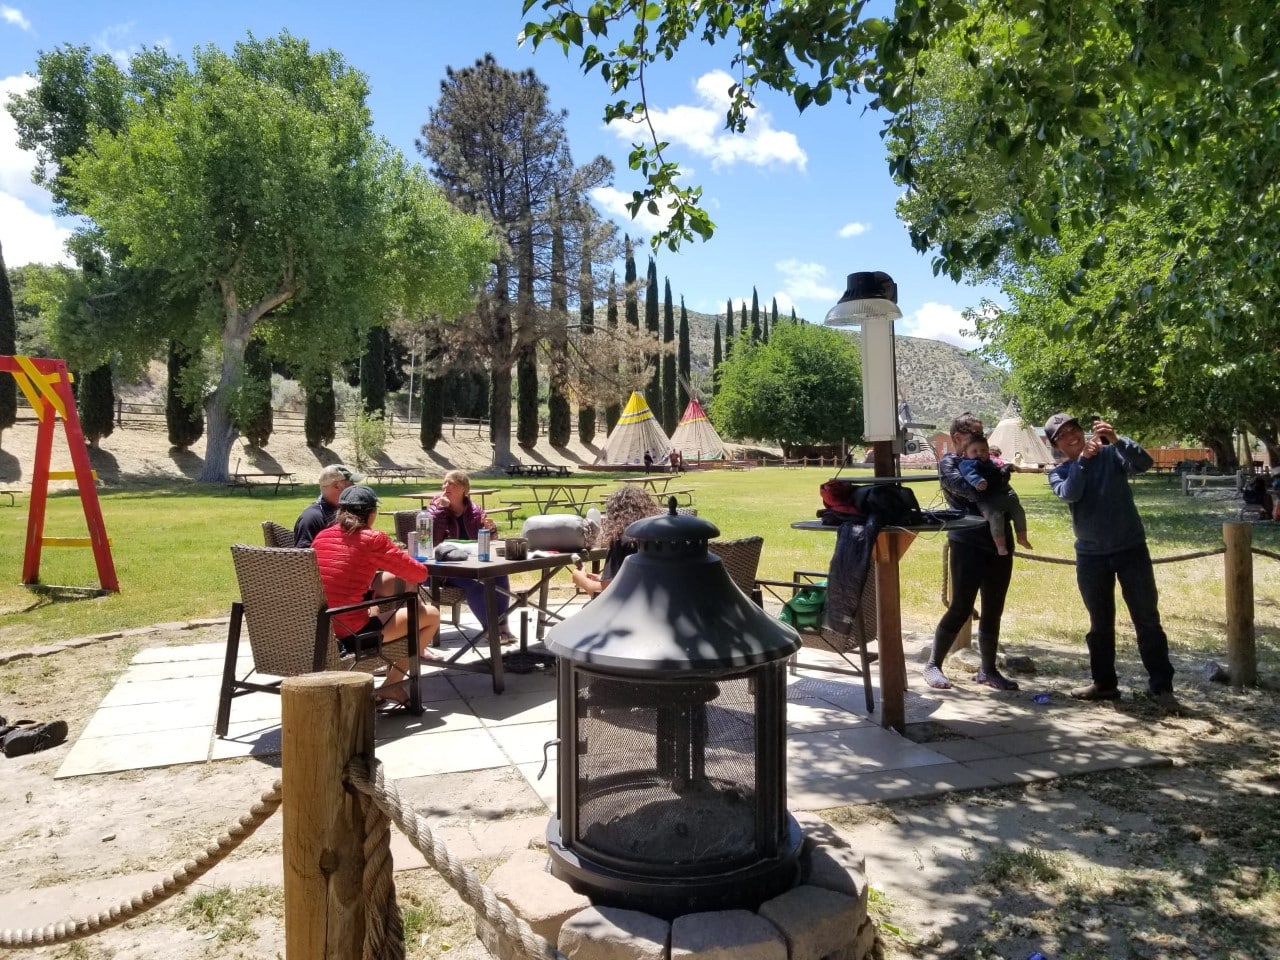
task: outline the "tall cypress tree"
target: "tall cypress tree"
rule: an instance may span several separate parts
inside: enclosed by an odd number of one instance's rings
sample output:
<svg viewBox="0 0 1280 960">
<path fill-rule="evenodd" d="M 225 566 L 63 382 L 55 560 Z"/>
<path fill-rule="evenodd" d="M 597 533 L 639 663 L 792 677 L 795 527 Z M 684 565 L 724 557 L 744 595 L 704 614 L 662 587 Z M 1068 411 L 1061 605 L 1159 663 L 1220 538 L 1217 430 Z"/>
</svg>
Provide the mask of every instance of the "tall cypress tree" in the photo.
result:
<svg viewBox="0 0 1280 960">
<path fill-rule="evenodd" d="M 798 320 L 795 309 L 794 304 L 791 310 L 791 322 L 794 324 L 798 322 Z"/>
<path fill-rule="evenodd" d="M 655 344 L 662 334 L 659 311 L 659 296 L 655 261 L 651 256 L 648 262 L 646 283 L 645 320 L 646 329 Z M 663 409 L 660 375 L 660 364 L 655 357 L 652 374 L 645 390 L 645 399 L 654 415 L 662 423 Z"/>
<path fill-rule="evenodd" d="M 305 375 L 303 387 L 305 398 L 304 430 L 307 446 L 314 448 L 324 447 L 333 442 L 336 435 L 336 404 L 331 371 L 326 370 L 322 372 Z"/>
<path fill-rule="evenodd" d="M 720 368 L 722 361 L 721 338 L 721 333 L 719 319 L 715 321 L 713 344 L 712 373 L 712 394 L 713 398 L 718 395 L 720 378 Z"/>
<path fill-rule="evenodd" d="M 636 288 L 637 275 L 631 240 L 628 235 L 625 239 L 625 266 L 624 275 L 625 319 L 629 326 L 638 332 L 640 325 L 638 302 L 638 294 Z"/>
<path fill-rule="evenodd" d="M 247 345 L 244 358 L 244 375 L 240 388 L 240 396 L 235 414 L 238 429 L 251 446 L 267 447 L 273 428 L 271 381 L 271 364 L 265 346 L 259 338 L 252 338 Z"/>
<path fill-rule="evenodd" d="M 13 355 L 16 351 L 16 310 L 11 287 L 3 256 L 3 251 L 0 247 L 0 355 Z M 0 440 L 5 430 L 12 427 L 16 421 L 17 399 L 17 379 L 8 375 L 0 375 Z"/>
<path fill-rule="evenodd" d="M 677 366 L 678 362 L 673 302 L 669 278 L 664 278 L 664 295 L 663 340 L 670 352 L 663 357 L 662 372 L 663 427 L 669 436 L 674 430 L 679 420 L 680 411 L 677 407 Z"/>
<path fill-rule="evenodd" d="M 770 323 L 770 328 L 776 328 L 779 316 L 776 295 L 772 300 Z"/>
<path fill-rule="evenodd" d="M 730 356 L 732 352 L 735 329 L 735 322 L 732 302 L 731 298 L 727 303 L 724 343 L 724 353 L 726 357 Z M 719 329 L 719 325 L 717 321 L 717 332 Z"/>
<path fill-rule="evenodd" d="M 592 337 L 594 331 L 594 292 L 590 261 L 587 256 L 583 256 L 579 276 L 579 300 L 580 330 L 584 339 Z M 578 412 L 578 434 L 580 443 L 587 445 L 592 443 L 595 436 L 597 412 L 595 407 L 587 404 L 580 404 Z"/>
<path fill-rule="evenodd" d="M 185 451 L 203 434 L 204 426 L 203 410 L 199 403 L 190 403 L 185 400 L 181 389 L 184 371 L 190 366 L 190 356 L 185 346 L 174 340 L 170 340 L 168 345 L 166 397 L 166 421 L 169 442 L 172 447 Z"/>
<path fill-rule="evenodd" d="M 100 439 L 110 436 L 114 429 L 115 399 L 110 362 L 103 364 L 81 376 L 78 397 L 79 414 L 84 435 L 90 447 L 97 450 Z"/>
<path fill-rule="evenodd" d="M 386 373 L 386 348 L 389 335 L 383 327 L 371 327 L 366 334 L 366 347 L 360 366 L 360 394 L 364 411 L 373 414 L 385 414 L 387 388 Z"/>
<path fill-rule="evenodd" d="M 745 302 L 741 305 L 740 314 L 740 325 L 739 336 L 745 340 L 749 331 L 747 310 Z"/>
<path fill-rule="evenodd" d="M 691 398 L 684 384 L 691 382 L 691 353 L 690 332 L 686 308 L 682 295 L 678 340 L 678 394 L 677 407 L 682 416 Z"/>
<path fill-rule="evenodd" d="M 551 331 L 549 336 L 548 381 L 548 440 L 552 446 L 566 446 L 571 438 L 572 416 L 568 393 L 568 286 L 563 209 L 560 190 L 557 186 L 555 193 L 554 216 L 552 222 L 550 295 L 551 318 Z"/>
<path fill-rule="evenodd" d="M 606 312 L 606 329 L 611 330 L 617 330 L 619 317 L 618 318 L 616 272 L 611 274 Z M 621 409 L 621 403 L 616 402 L 606 405 L 605 411 L 606 425 L 606 435 L 611 434 L 620 417 Z"/>
<path fill-rule="evenodd" d="M 424 451 L 432 451 L 443 437 L 443 421 L 445 414 L 445 386 L 446 376 L 458 377 L 458 374 L 445 374 L 440 351 L 429 349 L 424 355 L 422 367 L 424 374 L 420 380 L 420 445 Z M 435 375 L 424 375 L 428 371 Z"/>
<path fill-rule="evenodd" d="M 757 344 L 761 342 L 762 334 L 757 289 L 753 286 L 753 291 L 751 311 L 751 338 L 752 342 Z"/>
</svg>

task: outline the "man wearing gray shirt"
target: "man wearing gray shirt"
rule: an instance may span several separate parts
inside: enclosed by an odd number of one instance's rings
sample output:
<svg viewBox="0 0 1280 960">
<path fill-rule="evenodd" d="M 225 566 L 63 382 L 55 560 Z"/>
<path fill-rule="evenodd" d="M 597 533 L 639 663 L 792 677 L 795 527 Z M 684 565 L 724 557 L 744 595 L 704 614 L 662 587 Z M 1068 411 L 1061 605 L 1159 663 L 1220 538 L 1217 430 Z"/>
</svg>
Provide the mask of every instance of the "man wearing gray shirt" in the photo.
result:
<svg viewBox="0 0 1280 960">
<path fill-rule="evenodd" d="M 1091 621 L 1086 641 L 1089 650 L 1092 684 L 1071 691 L 1071 697 L 1090 701 L 1119 699 L 1120 695 L 1115 664 L 1115 586 L 1118 582 L 1135 628 L 1139 653 L 1148 674 L 1148 688 L 1154 702 L 1165 711 L 1176 712 L 1180 707 L 1172 691 L 1173 668 L 1169 658 L 1167 635 L 1162 627 L 1158 607 L 1158 593 L 1144 529 L 1129 486 L 1129 477 L 1150 469 L 1153 460 L 1139 444 L 1127 437 L 1118 436 L 1110 423 L 1102 420 L 1093 421 L 1093 436 L 1087 440 L 1077 419 L 1066 413 L 1056 413 L 1045 424 L 1046 438 L 1066 458 L 1048 473 L 1052 492 L 1069 505 L 1075 538 L 1077 584 Z"/>
</svg>

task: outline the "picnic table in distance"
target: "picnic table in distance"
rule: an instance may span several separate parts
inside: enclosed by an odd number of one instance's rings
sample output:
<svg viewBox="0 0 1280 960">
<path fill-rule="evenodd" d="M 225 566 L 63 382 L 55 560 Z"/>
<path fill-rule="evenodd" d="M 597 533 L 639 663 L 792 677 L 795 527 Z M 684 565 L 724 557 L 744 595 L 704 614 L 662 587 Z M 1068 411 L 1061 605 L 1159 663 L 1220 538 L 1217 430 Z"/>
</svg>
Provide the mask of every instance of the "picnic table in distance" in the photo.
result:
<svg viewBox="0 0 1280 960">
<path fill-rule="evenodd" d="M 387 465 L 368 467 L 365 472 L 368 477 L 381 480 L 397 480 L 403 483 L 407 483 L 409 479 L 417 478 L 426 476 L 425 468 L 413 466 Z"/>
<path fill-rule="evenodd" d="M 563 464 L 555 465 L 538 463 L 525 465 L 514 461 L 505 468 L 505 472 L 510 476 L 522 476 L 545 477 L 555 476 L 568 477 L 571 472 L 569 467 Z"/>
<path fill-rule="evenodd" d="M 243 490 L 252 495 L 254 487 L 266 487 L 272 489 L 273 493 L 278 493 L 283 486 L 291 492 L 296 488 L 297 482 L 293 472 L 278 470 L 274 471 L 266 470 L 264 471 L 238 471 L 230 474 L 227 485 L 232 491 Z"/>
<path fill-rule="evenodd" d="M 671 473 L 618 478 L 620 483 L 641 485 L 652 493 L 661 494 L 666 492 L 670 484 L 678 475 Z"/>
<path fill-rule="evenodd" d="M 559 482 L 529 484 L 522 488 L 513 487 L 512 490 L 528 489 L 533 499 L 513 501 L 507 501 L 507 506 L 518 507 L 532 505 L 536 507 L 539 514 L 545 514 L 558 506 L 567 507 L 582 516 L 591 505 L 590 491 L 597 487 L 604 486 L 604 482 Z"/>
</svg>

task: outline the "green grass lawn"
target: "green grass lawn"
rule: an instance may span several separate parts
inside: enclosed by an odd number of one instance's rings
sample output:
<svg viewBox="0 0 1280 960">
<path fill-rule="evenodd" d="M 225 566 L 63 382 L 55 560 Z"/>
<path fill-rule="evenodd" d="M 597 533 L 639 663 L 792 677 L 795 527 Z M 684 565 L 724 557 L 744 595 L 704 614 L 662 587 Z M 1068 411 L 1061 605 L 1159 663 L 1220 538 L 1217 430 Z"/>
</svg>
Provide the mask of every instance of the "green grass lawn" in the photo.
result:
<svg viewBox="0 0 1280 960">
<path fill-rule="evenodd" d="M 0 507 L 0 614 L 0 652 L 117 629 L 225 615 L 236 594 L 228 547 L 233 542 L 261 544 L 260 521 L 269 518 L 289 526 L 315 494 L 313 487 L 293 495 L 244 495 L 186 484 L 103 492 L 101 498 L 121 588 L 120 594 L 92 600 L 54 600 L 20 586 L 26 507 Z M 691 473 L 672 485 L 693 487 L 699 514 L 719 526 L 722 537 L 765 536 L 761 575 L 785 579 L 794 569 L 825 569 L 834 541 L 833 534 L 793 531 L 790 522 L 813 518 L 820 504 L 818 488 L 830 469 L 764 469 Z M 1071 567 L 1018 561 L 1005 620 L 1006 637 L 1010 642 L 1082 638 L 1086 626 Z M 1221 557 L 1157 566 L 1161 604 L 1175 647 L 1220 647 L 1225 606 Z M 1220 546 L 1222 521 L 1235 517 L 1235 503 L 1184 497 L 1168 478 L 1143 477 L 1134 488 L 1148 528 L 1153 556 L 1168 556 Z M 919 536 L 902 562 L 904 627 L 930 633 L 940 613 L 942 536 Z M 1067 508 L 1054 499 L 1043 476 L 1027 474 L 1013 478 L 1029 515 L 1030 537 L 1037 554 L 1070 558 L 1072 541 Z M 1256 623 L 1265 644 L 1280 645 L 1280 563 L 1260 556 L 1255 559 Z M 40 579 L 47 584 L 97 586 L 96 570 L 89 549 L 45 548 Z M 78 497 L 64 494 L 50 498 L 45 531 L 48 536 L 84 536 L 85 526 Z M 385 514 L 378 524 L 389 531 L 391 510 L 411 508 L 415 502 L 396 495 L 416 488 L 392 484 L 382 487 Z M 1280 529 L 1256 525 L 1255 544 L 1280 553 Z M 941 505 L 936 485 L 914 486 L 923 506 Z M 477 485 L 519 489 L 519 481 L 477 477 Z M 490 504 L 517 498 L 515 490 L 489 498 Z M 612 483 L 596 492 L 607 495 Z"/>
</svg>

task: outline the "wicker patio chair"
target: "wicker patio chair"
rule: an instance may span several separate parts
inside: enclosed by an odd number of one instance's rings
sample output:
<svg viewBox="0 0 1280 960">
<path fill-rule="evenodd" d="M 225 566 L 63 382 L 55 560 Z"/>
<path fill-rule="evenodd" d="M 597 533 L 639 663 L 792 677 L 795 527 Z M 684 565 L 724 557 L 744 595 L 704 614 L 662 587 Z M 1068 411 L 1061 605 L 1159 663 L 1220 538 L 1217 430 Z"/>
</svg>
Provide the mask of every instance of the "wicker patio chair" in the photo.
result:
<svg viewBox="0 0 1280 960">
<path fill-rule="evenodd" d="M 295 537 L 292 530 L 269 520 L 262 522 L 264 545 L 271 548 L 295 548 Z"/>
<path fill-rule="evenodd" d="M 877 636 L 877 599 L 874 571 L 869 571 L 863 589 L 859 606 L 859 615 L 852 634 L 843 634 L 823 626 L 812 628 L 796 628 L 805 647 L 829 650 L 838 654 L 848 666 L 814 667 L 835 672 L 850 672 L 863 678 L 865 701 L 868 713 L 874 712 L 874 694 L 871 681 L 870 665 L 877 656 L 868 650 L 868 644 Z M 825 573 L 810 571 L 794 571 L 791 581 L 769 580 L 756 580 L 759 601 L 766 592 L 777 602 L 785 602 L 802 589 L 824 589 Z M 794 675 L 797 671 L 797 659 L 793 656 L 789 668 Z M 851 661 L 848 654 L 858 653 L 858 662 Z"/>
<path fill-rule="evenodd" d="M 745 594 L 758 602 L 755 580 L 763 545 L 763 538 L 758 535 L 746 538 L 731 540 L 710 541 L 708 545 L 709 551 L 719 556 L 726 570 L 737 587 Z"/>
<path fill-rule="evenodd" d="M 441 586 L 439 590 L 439 608 L 443 611 L 447 607 L 449 611 L 448 623 L 462 635 L 465 642 L 470 643 L 470 636 L 461 624 L 462 606 L 465 601 L 465 592 L 459 586 Z M 417 510 L 403 510 L 392 513 L 395 533 L 394 538 L 402 545 L 407 545 L 409 532 L 414 531 L 416 527 Z M 433 645 L 440 646 L 440 635 L 438 631 Z"/>
<path fill-rule="evenodd" d="M 268 548 L 235 544 L 230 547 L 241 598 L 232 605 L 226 654 L 215 731 L 219 737 L 227 735 L 232 699 L 253 692 L 279 693 L 281 679 L 264 682 L 248 680 L 254 673 L 283 678 L 327 670 L 360 670 L 370 672 L 393 661 L 408 658 L 411 708 L 418 713 L 422 712 L 418 682 L 420 667 L 417 646 L 417 590 L 328 610 L 315 552 L 306 548 Z M 409 603 L 409 636 L 384 645 L 378 631 L 349 637 L 358 654 L 341 655 L 331 620 L 333 614 L 375 606 Z M 242 624 L 248 627 L 253 668 L 242 680 L 235 676 Z"/>
</svg>

